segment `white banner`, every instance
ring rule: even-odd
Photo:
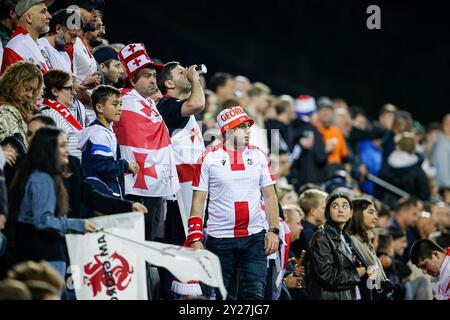
[[[182,282],[199,281],[209,286],[218,287],[223,297],[226,297],[227,292],[224,286],[219,258],[208,250],[195,250],[188,248],[156,242],[145,241],[144,230],[144,218],[142,213],[128,213],[89,219],[100,232],[82,235],[66,235],[67,244],[72,270],[78,267],[80,274],[79,276],[72,275],[77,298],[81,300],[138,300],[147,299],[147,285],[145,269],[145,261],[157,266],[164,267]]]
[[[147,287],[145,267],[145,260],[125,245],[122,240],[102,232],[79,235],[67,234],[66,239],[71,266],[73,284],[76,292],[77,299],[82,300],[147,300]],[[138,241],[144,241],[144,216],[140,213],[128,213],[124,214],[107,216],[89,219],[99,229],[103,229],[121,236]],[[80,274],[76,274],[73,270],[78,270]]]

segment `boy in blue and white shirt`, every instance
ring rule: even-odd
[[[89,182],[99,191],[108,194],[124,197],[119,179],[126,173],[136,174],[139,168],[137,164],[118,157],[118,145],[116,137],[111,127],[113,122],[119,121],[121,113],[121,106],[120,91],[112,86],[101,85],[94,90],[91,97],[96,115],[96,119],[86,128],[83,131],[80,138],[78,147],[82,152],[82,166],[84,174]]]

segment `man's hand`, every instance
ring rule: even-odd
[[[91,89],[96,87],[96,86],[100,85],[101,79],[100,75],[98,72],[94,72],[86,77],[81,84],[81,85]]]
[[[314,145],[314,138],[312,137],[304,137],[299,139],[299,142],[302,147],[303,148],[308,150],[312,148]]]
[[[292,289],[297,289],[302,287],[302,283],[303,279],[294,275],[295,274],[289,274],[284,280],[284,282],[287,288]]]
[[[15,151],[13,150],[4,151],[6,150],[3,151],[5,158],[6,164],[11,167],[15,164],[17,159],[17,155]]]
[[[134,202],[132,205],[132,211],[135,212],[143,212],[145,214],[149,213],[148,212],[147,208],[142,204],[138,202]]]
[[[129,165],[128,172],[133,174],[134,177],[138,172],[139,170],[139,165],[135,162],[129,161],[128,163]]]
[[[6,221],[7,219],[5,214],[0,212],[0,231],[4,229],[6,224]]]
[[[190,248],[195,249],[204,249],[204,247],[201,241],[196,241],[192,243],[191,242]]]
[[[357,270],[355,271],[357,271],[360,278],[362,278],[366,273],[366,268],[364,267],[359,267],[355,269]]]
[[[270,255],[274,253],[278,250],[279,242],[279,236],[272,232],[268,232],[265,237],[265,245],[264,247],[266,256]]]
[[[190,83],[194,82],[198,82],[200,81],[200,77],[196,69],[197,65],[192,65],[187,69],[186,74],[187,78]]]

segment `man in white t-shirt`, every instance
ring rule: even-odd
[[[9,66],[19,61],[26,60],[31,62],[39,67],[44,74],[50,69],[48,63],[42,54],[37,41],[40,34],[48,33],[51,16],[48,10],[47,6],[53,4],[52,0],[42,1],[44,0],[19,0],[16,5],[15,10],[19,23],[15,29],[13,34],[10,40],[4,48],[1,73],[3,74]]]
[[[49,63],[51,69],[60,69],[72,75],[71,59],[66,51],[67,47],[74,44],[76,39],[81,34],[81,17],[75,11],[67,9],[62,9],[54,13],[51,20],[49,33],[46,36],[39,39],[38,43],[42,51],[42,53]],[[75,24],[78,20],[78,25]]]
[[[209,193],[206,248],[217,255],[221,262],[224,283],[229,293],[229,298],[235,297],[236,293],[232,291],[238,270],[243,299],[263,299],[266,284],[267,262],[266,256],[278,251],[279,241],[278,206],[274,186],[276,178],[272,172],[267,155],[257,147],[249,145],[250,129],[254,122],[239,106],[223,110],[217,117],[219,127],[223,136],[223,144],[209,148],[200,158],[196,166],[193,183],[193,197],[187,242],[192,248],[203,248],[203,210]],[[266,211],[269,229],[266,234],[263,221]],[[264,198],[265,213],[261,203],[261,194]]]

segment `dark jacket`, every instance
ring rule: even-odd
[[[83,173],[90,182],[98,191],[109,194],[115,194],[120,197],[124,196],[120,183],[120,180],[129,168],[128,160],[120,159],[120,154],[116,138],[111,129],[107,128],[99,121],[95,120],[86,128],[85,128],[80,136],[78,145],[82,153],[82,165]]]
[[[427,177],[421,166],[422,164],[422,160],[419,156],[408,154],[404,152],[395,150],[397,151],[392,152],[386,163],[384,163],[379,173],[379,178],[380,178],[392,184],[413,196],[414,196],[422,200],[429,200],[430,196],[430,190]],[[400,197],[380,187],[377,190],[377,197],[388,205],[393,208]]]
[[[306,183],[321,183],[324,179],[325,170],[327,163],[327,155],[325,152],[325,148],[322,134],[318,131],[316,127],[311,124],[300,119],[296,119],[292,124],[294,131],[294,140],[298,144],[300,138],[305,137],[307,131],[313,132],[314,136],[314,145],[310,150],[302,149],[299,159],[294,163],[293,167],[296,172],[298,181],[296,181],[296,186],[297,188]]]
[[[82,213],[81,204],[83,204],[90,209],[106,214],[111,214],[124,213],[132,211],[132,202],[122,200],[119,198],[101,193],[94,189],[92,185],[84,179],[80,163],[78,158],[69,155],[69,164],[72,174],[70,178],[64,181],[66,187],[69,195],[70,209],[68,216],[72,218],[90,218],[91,216]]]
[[[310,243],[310,250],[307,252],[305,273],[306,277],[306,284],[309,294],[309,298],[315,300],[354,300],[356,297],[356,288],[360,282],[359,276],[356,270],[357,264],[354,257],[349,255],[346,250],[340,236],[340,230],[336,227],[330,224],[326,224],[319,227],[318,231],[314,235]]]

